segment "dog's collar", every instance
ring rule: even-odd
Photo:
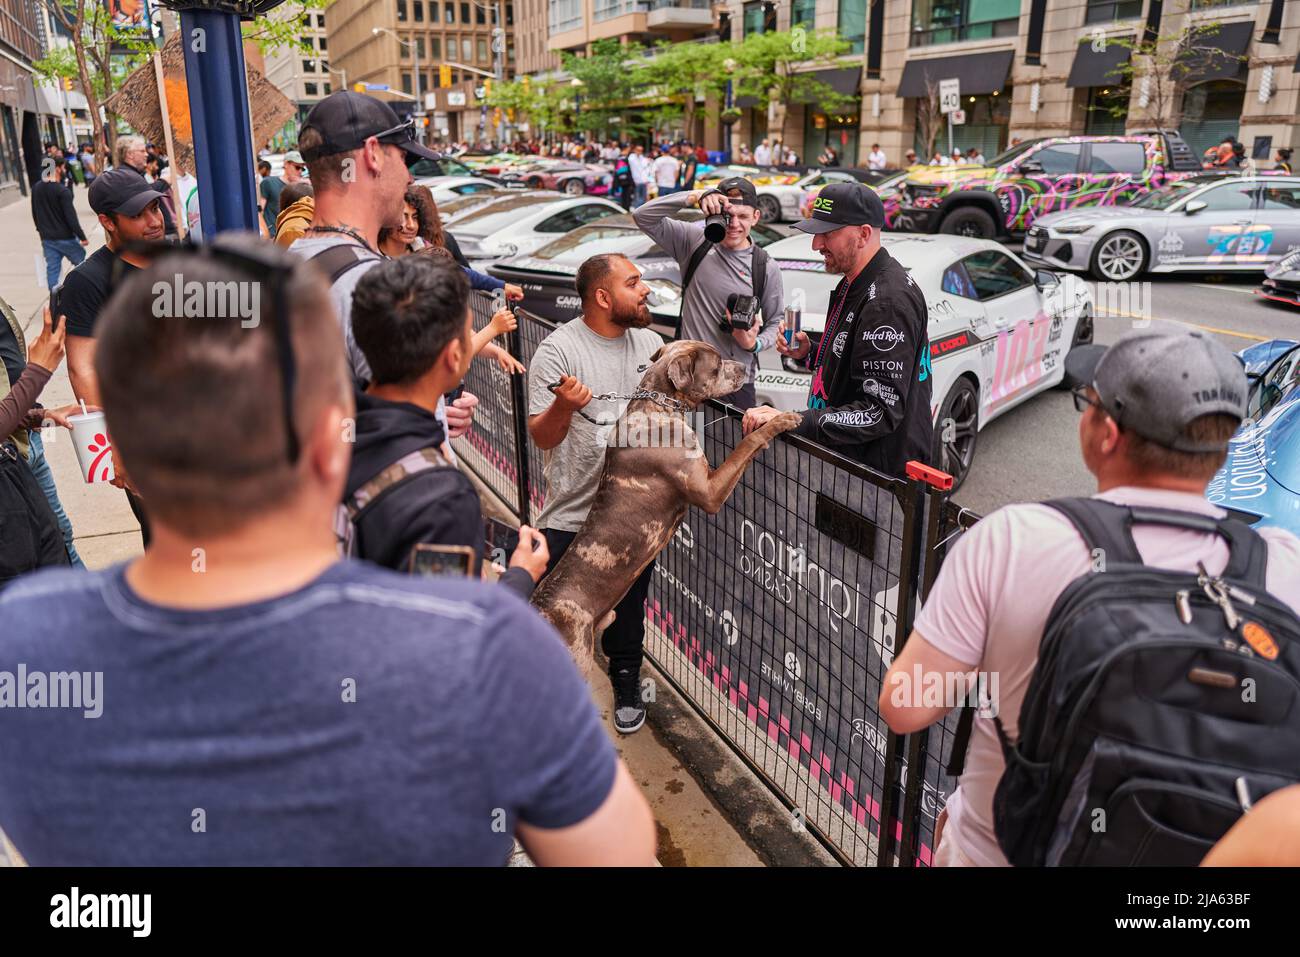
[[[626,398],[630,401],[647,400],[679,413],[688,411],[689,407],[682,401],[655,390],[636,389],[631,395],[625,397],[617,396],[619,398]]]

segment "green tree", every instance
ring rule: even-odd
[[[1179,106],[1181,96],[1198,71],[1208,65],[1221,66],[1226,61],[1243,61],[1247,57],[1226,53],[1212,42],[1222,26],[1220,21],[1201,21],[1165,31],[1150,39],[1134,37],[1102,38],[1096,42],[1113,44],[1131,50],[1130,57],[1111,71],[1111,79],[1118,85],[1128,86],[1138,91],[1137,114],[1143,117],[1142,123],[1160,130],[1176,129],[1180,123]],[[1109,108],[1113,116],[1126,117],[1130,114],[1129,104],[1123,103]]]
[[[662,40],[633,71],[632,83],[643,99],[653,99],[653,118],[647,117],[647,125],[653,123],[656,128],[680,117],[688,134],[693,129],[698,100],[702,97],[707,104],[723,102],[728,78],[728,65],[737,66],[734,43],[704,43],[696,42],[674,43]]]
[[[113,24],[107,5],[99,0],[39,0],[71,37],[70,46],[52,46],[44,57],[33,63],[34,72],[41,81],[61,85],[64,79],[71,79],[78,84],[86,96],[99,168],[103,169],[112,150],[118,119],[112,114],[108,125],[102,122],[100,103],[114,92],[123,80],[155,52],[156,46],[151,36],[140,31],[123,29]],[[242,25],[244,39],[256,42],[265,55],[287,47],[302,52],[314,49],[301,37],[301,22],[305,11],[324,9],[332,0],[290,0],[270,16],[263,16]]]
[[[581,82],[579,86],[571,87],[569,98],[580,98],[580,104],[575,102],[575,128],[590,132],[606,132],[611,125],[618,125],[621,131],[627,124],[629,105],[638,93],[635,67],[643,49],[639,44],[623,44],[617,39],[609,38],[595,41],[588,56],[580,57],[566,51],[561,53],[563,70]]]
[[[829,113],[850,109],[856,101],[855,97],[839,93],[827,83],[817,79],[811,68],[833,66],[836,58],[849,50],[850,42],[839,38],[832,30],[808,31],[796,26],[793,30],[751,34],[735,47],[734,96],[754,97],[759,107],[766,109],[771,102],[781,105],[780,138],[784,141],[788,105],[795,103],[816,103]]]

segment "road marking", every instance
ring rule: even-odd
[[[1168,322],[1216,334],[1241,338],[1257,342],[1270,342],[1272,338],[1179,320],[1155,316],[1148,317],[1126,312],[1108,311],[1098,317],[1119,318]]]
[[[1193,283],[1191,285],[1205,289],[1220,291],[1227,291],[1250,296],[1254,296],[1254,290],[1241,288],[1233,286],[1211,284]]]

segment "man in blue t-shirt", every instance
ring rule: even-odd
[[[517,837],[538,864],[651,864],[655,829],[648,805],[606,736],[591,697],[560,638],[518,598],[479,582],[406,576],[338,558],[331,523],[348,471],[347,424],[353,414],[350,380],[326,284],[310,266],[272,244],[238,238],[164,255],[126,281],[99,320],[95,366],[112,439],[150,509],[154,537],[141,559],[97,573],[33,574],[9,586],[0,597],[0,825],[33,865],[503,865]],[[228,289],[250,291],[217,317],[196,317],[156,288]],[[275,335],[288,319],[291,341]]]

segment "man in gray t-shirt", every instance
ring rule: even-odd
[[[702,222],[679,221],[672,216],[684,207],[697,206],[707,215],[725,211],[731,218],[724,239],[707,250],[685,290],[681,305],[680,338],[702,341],[716,347],[724,358],[740,362],[747,370],[746,386],[722,400],[745,410],[756,405],[754,377],[758,367],[758,353],[774,345],[784,306],[781,275],[775,262],[760,252],[757,259],[766,269],[760,316],[749,330],[725,330],[721,324],[729,320],[728,297],[755,295],[758,284],[754,278],[755,247],[749,232],[761,218],[754,184],[738,176],[722,181],[717,189],[674,193],[644,204],[632,214],[637,226],[679,263],[684,284],[691,260],[701,246],[708,246]]]
[[[646,304],[650,292],[636,266],[622,255],[609,254],[592,257],[579,268],[576,281],[584,313],[557,329],[539,345],[529,366],[529,432],[536,445],[543,450],[547,501],[535,524],[544,532],[550,554],[549,574],[585,523],[601,478],[608,438],[625,406],[626,399],[594,398],[609,394],[627,397],[637,388],[653,354],[663,345],[661,337],[647,328],[652,319]],[[602,650],[608,658],[615,697],[614,725],[624,735],[639,729],[646,716],[638,685],[644,635],[644,605],[654,564],[649,565],[615,609],[615,619],[602,636]]]

